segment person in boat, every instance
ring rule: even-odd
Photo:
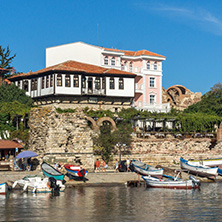
[[[95,161],[96,168],[95,172],[99,172],[98,171],[100,172],[100,164],[101,164],[98,158],[96,162]]]
[[[62,165],[60,161],[58,164],[58,171],[61,171]]]

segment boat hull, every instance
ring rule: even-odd
[[[197,166],[189,164],[187,160],[186,160],[181,157],[180,159],[180,163],[181,169],[185,170],[192,174],[204,177],[208,177],[209,178],[214,177],[218,175],[217,170],[218,172],[218,167],[213,167],[213,168],[202,166]]]
[[[181,180],[158,180],[157,178],[147,177],[141,177],[145,180],[147,187],[156,188],[173,189],[194,189],[199,188],[199,185],[195,184],[192,180],[185,180],[187,181]]]
[[[8,191],[8,184],[6,183],[1,183],[0,186],[0,194],[3,195],[7,193]]]
[[[79,166],[71,165],[68,164],[64,165],[64,167],[68,173],[75,177],[83,178],[83,177],[87,176],[88,172],[88,171]]]

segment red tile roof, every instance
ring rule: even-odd
[[[156,53],[151,52],[147,50],[131,51],[123,50],[113,49],[107,48],[103,48],[108,51],[121,52],[125,54],[127,56],[138,56],[143,55],[154,56],[166,58],[165,56],[160,55]]]
[[[4,140],[0,139],[0,149],[9,149],[18,148],[22,148],[24,147],[20,144],[14,141],[8,140]]]
[[[136,74],[124,71],[111,68],[105,68],[98,66],[88,64],[74,61],[69,61],[63,62],[63,63],[52,66],[39,70],[35,72],[21,73],[8,78],[9,79],[18,78],[16,77],[23,76],[21,77],[28,76],[37,75],[43,73],[51,71],[61,71],[80,72],[92,74],[116,74],[127,75],[136,76]]]

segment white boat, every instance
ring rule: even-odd
[[[222,165],[222,158],[215,158],[213,159],[208,159],[192,160],[188,160],[188,164],[194,165],[197,166],[201,166],[216,167]]]
[[[163,174],[163,169],[161,168],[156,168],[141,162],[141,161],[132,160],[132,165],[134,166],[134,170],[135,172],[140,174],[144,176],[151,176],[161,178]]]
[[[8,185],[5,181],[4,183],[1,183],[0,186],[0,194],[6,194],[8,191]]]
[[[160,179],[149,176],[142,176],[142,177],[146,183],[147,187],[158,188],[175,189],[195,189],[200,187],[200,185],[199,180],[197,180],[193,177],[191,175],[189,180],[183,180],[179,178],[175,178],[170,176],[169,175],[167,179]]]
[[[26,191],[34,193],[45,193],[52,192],[55,187],[58,187],[60,192],[64,191],[65,189],[65,185],[60,180],[56,180],[53,178],[55,182],[54,187],[50,184],[51,179],[46,177],[45,178],[41,176],[31,176],[33,177],[28,176],[14,182],[12,188],[15,188],[17,185],[23,189],[23,191]]]
[[[210,168],[212,167],[202,166],[197,166],[189,164],[187,160],[186,160],[181,157],[180,159],[180,163],[181,169],[185,170],[192,174],[204,177],[209,177],[207,178],[216,177],[218,175],[217,170],[218,172],[218,167],[214,167]]]

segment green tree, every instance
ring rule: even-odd
[[[16,55],[15,53],[12,57],[11,54],[11,50],[10,50],[8,45],[7,48],[3,48],[0,44],[0,68],[10,69],[13,68],[9,65],[11,64],[13,59],[14,59]]]

